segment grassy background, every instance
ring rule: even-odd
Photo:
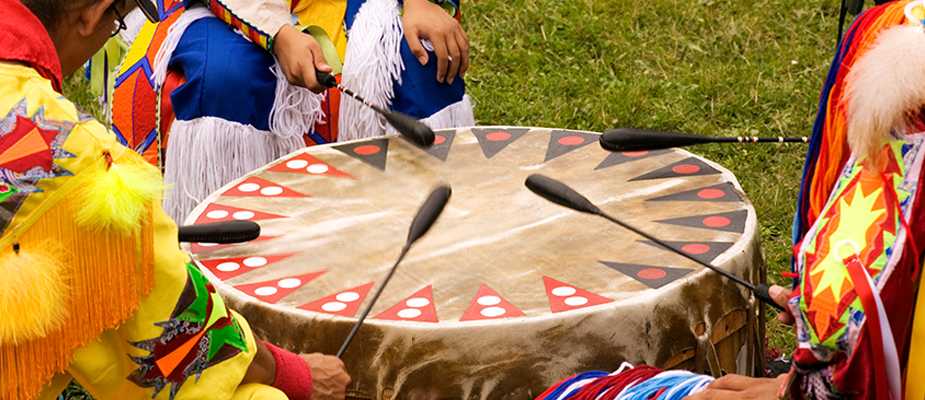
[[[644,127],[716,135],[809,135],[820,86],[832,53],[837,20],[837,1],[807,0],[464,0],[464,24],[471,37],[473,67],[468,77],[469,91],[477,102],[477,118],[481,124],[493,124],[562,127],[600,131],[613,127]],[[805,145],[743,147],[707,145],[692,149],[734,171],[758,211],[763,245],[772,281],[782,281],[778,272],[787,268],[790,251],[789,233]],[[66,86],[67,95],[98,114],[85,82],[71,77]],[[789,332],[771,321],[769,336],[771,348],[789,349],[792,343]]]

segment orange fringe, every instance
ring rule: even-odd
[[[884,6],[882,14],[876,17],[866,28],[862,27],[855,35],[853,47],[845,56],[839,72],[840,78],[832,88],[832,94],[826,105],[826,120],[818,158],[813,175],[813,180],[810,192],[810,202],[808,221],[815,221],[821,213],[830,195],[830,191],[841,174],[843,168],[850,156],[850,150],[847,143],[847,100],[844,96],[845,92],[845,79],[853,64],[870,50],[881,32],[905,22],[904,8],[908,1],[897,1]]]
[[[62,247],[72,249],[64,263],[68,269],[70,288],[66,302],[70,312],[61,328],[44,338],[16,345],[0,345],[0,392],[5,400],[31,400],[38,396],[45,385],[56,375],[66,370],[72,359],[74,351],[96,339],[103,331],[119,326],[132,316],[141,300],[150,293],[153,283],[153,214],[150,207],[139,231],[133,234],[121,234],[113,232],[91,232],[74,224],[76,201],[66,200],[51,208],[18,239],[23,252],[52,237],[57,239]]]

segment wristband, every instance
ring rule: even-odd
[[[268,342],[262,342],[274,358],[276,366],[273,386],[285,393],[290,400],[311,400],[313,391],[312,377],[310,368],[307,362],[298,355],[276,346]]]

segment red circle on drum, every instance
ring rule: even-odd
[[[642,279],[649,280],[654,280],[666,278],[667,274],[665,270],[657,268],[647,268],[640,270],[637,274],[637,276]]]
[[[708,253],[711,249],[709,245],[696,243],[697,244],[687,244],[681,247],[681,250],[688,254],[695,255],[700,255]]]
[[[672,171],[678,174],[692,174],[700,172],[701,168],[700,166],[692,164],[680,164],[672,168]]]
[[[566,136],[559,139],[558,142],[560,145],[569,146],[577,146],[585,143],[585,139],[583,137],[575,135],[570,136]]]
[[[435,135],[434,145],[440,145],[446,142],[446,137],[442,135]]]
[[[379,146],[373,145],[364,145],[356,147],[353,152],[359,155],[368,156],[373,155],[378,153],[382,150]]]
[[[727,193],[721,189],[709,188],[708,189],[704,189],[698,192],[697,196],[702,199],[709,200],[718,199],[724,197]]]
[[[650,152],[648,151],[642,150],[644,151],[627,151],[622,153],[623,155],[627,157],[636,158],[641,157],[646,155]]]
[[[510,133],[501,131],[497,131],[486,134],[486,138],[487,140],[495,142],[508,140],[512,137]]]
[[[703,222],[704,225],[711,228],[720,228],[728,226],[733,222],[729,218],[721,216],[712,216],[704,219]]]

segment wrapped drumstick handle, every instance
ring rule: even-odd
[[[601,147],[610,151],[632,151],[655,150],[709,143],[806,143],[809,139],[805,137],[749,137],[745,136],[731,137],[723,137],[707,136],[629,128],[619,128],[606,131],[600,138]]]
[[[203,243],[230,244],[247,242],[255,239],[260,236],[261,228],[257,223],[250,221],[228,221],[215,223],[184,226],[178,228],[178,240],[182,243],[188,243],[192,242]]]
[[[338,84],[336,78],[331,74],[320,71],[316,71],[316,77],[319,83],[324,86],[330,88],[336,88],[343,93],[355,99],[384,117],[400,134],[413,143],[421,147],[428,147],[432,146],[435,140],[435,134],[431,128],[418,120],[408,115],[402,113],[381,108],[368,101],[343,85]]]
[[[573,210],[602,217],[662,247],[667,250],[684,257],[731,280],[752,292],[757,299],[781,311],[785,310],[770,297],[768,285],[762,284],[754,285],[731,273],[696,258],[688,254],[678,250],[661,240],[637,228],[606,213],[585,197],[564,183],[539,174],[533,174],[527,178],[525,183],[529,190],[542,197],[552,202]]]

